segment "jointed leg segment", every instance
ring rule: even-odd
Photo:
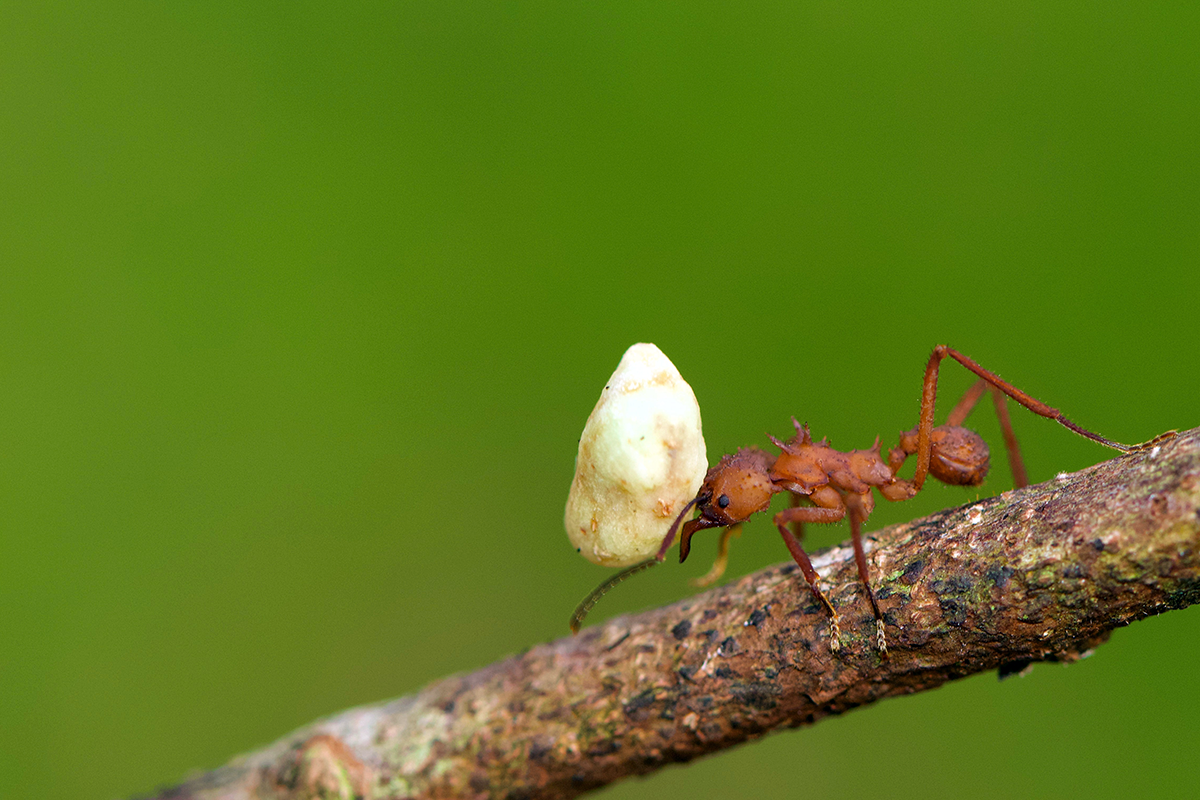
[[[920,489],[928,473],[931,451],[931,441],[938,372],[941,361],[949,356],[977,375],[993,387],[1035,413],[1056,421],[1080,435],[1121,452],[1128,452],[1131,448],[1113,441],[1080,427],[1065,417],[1062,412],[1034,398],[1005,381],[993,372],[985,369],[968,357],[944,345],[937,345],[927,364],[924,377],[918,434],[918,461],[912,482],[916,489]],[[964,417],[978,399],[978,394],[968,405]],[[972,395],[970,390],[964,402]],[[1009,425],[1006,432],[1011,432]]]
[[[1010,416],[1008,412],[1006,395],[998,388],[990,384],[986,379],[980,378],[967,391],[951,411],[946,421],[946,426],[961,426],[984,393],[990,389],[996,412],[1001,428],[1010,465],[1016,488],[1022,488],[1028,485],[1028,477],[1020,453],[1019,445],[1012,427]]]
[[[806,507],[792,507],[778,513],[774,518],[774,522],[780,533],[789,552],[800,568],[812,592],[829,616],[830,622],[831,649],[836,650],[840,648],[840,630],[837,613],[830,602],[819,587],[819,576],[797,538],[788,526],[790,522],[834,523],[840,521],[845,515],[845,506],[836,508]]]
[[[706,575],[694,578],[690,581],[693,586],[700,588],[706,587],[716,582],[726,570],[728,561],[729,542],[732,537],[740,537],[741,529],[741,523],[724,528],[721,532],[718,542],[718,553],[713,565]]]
[[[847,498],[849,511],[852,544],[854,549],[856,564],[860,579],[872,607],[877,626],[877,645],[882,653],[886,656],[887,650],[883,618],[869,578],[868,566],[862,541],[862,527],[870,510],[864,506],[860,497],[852,495]]]

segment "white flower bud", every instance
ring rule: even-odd
[[[588,419],[581,437],[564,522],[570,540],[590,562],[613,567],[627,566],[655,555],[673,520],[698,491],[708,466],[698,404],[692,391],[673,364],[654,344],[635,344],[627,350]]]

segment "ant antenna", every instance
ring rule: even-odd
[[[660,563],[660,558],[652,557],[620,571],[608,579],[591,592],[576,608],[570,620],[570,628],[573,634],[578,632],[584,619],[601,597],[617,585],[633,575]]]
[[[578,632],[586,615],[607,592],[630,577],[661,562],[674,540],[679,527],[684,517],[701,499],[699,495],[686,504],[674,521],[655,556],[633,565],[617,573],[602,583],[581,601],[575,610],[570,621],[570,628],[573,634]]]
[[[708,497],[702,492],[686,504],[672,524],[661,545],[655,558],[659,561],[663,560],[667,551],[673,543],[677,532],[682,521],[692,507],[699,502],[706,502]]]

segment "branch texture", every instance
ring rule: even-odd
[[[668,606],[618,618],[470,673],[445,678],[410,696],[381,705],[353,709],[305,727],[265,749],[162,793],[157,797],[235,800],[254,798],[568,798],[615,780],[713,752],[778,729],[804,725],[886,697],[917,692],[981,670],[1016,671],[1035,661],[1077,659],[1120,625],[1200,601],[1200,428],[1074,474],[877,532],[868,538],[870,571],[887,624],[888,658],[875,647],[875,624],[848,547],[834,548],[813,559],[841,616],[842,648],[835,654],[829,648],[827,620],[794,565],[776,566]]]

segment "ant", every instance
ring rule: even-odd
[[[768,508],[773,495],[784,492],[791,494],[791,506],[775,515],[773,521],[812,592],[829,617],[831,650],[840,649],[840,632],[837,613],[818,585],[818,575],[800,543],[805,523],[836,523],[848,516],[856,566],[876,620],[878,648],[887,656],[883,616],[871,587],[861,529],[874,507],[873,488],[890,502],[914,498],[929,476],[950,485],[979,486],[989,469],[989,447],[978,434],[961,426],[985,392],[991,392],[1017,489],[1029,485],[1005,400],[1009,397],[1036,414],[1053,420],[1082,436],[1123,453],[1138,449],[1112,441],[1072,423],[1058,410],[1026,394],[956,350],[938,344],[926,364],[918,426],[900,435],[899,444],[883,458],[878,437],[871,449],[840,452],[830,447],[826,439],[815,443],[807,426],[792,419],[797,433],[785,442],[767,435],[781,452],[776,458],[759,448],[747,447],[722,457],[706,474],[699,491],[675,519],[654,556],[614,575],[585,598],[571,618],[571,630],[577,632],[585,616],[605,592],[629,577],[662,561],[679,531],[681,564],[687,559],[692,535],[707,528],[723,528],[713,569],[694,584],[707,585],[718,579],[725,570],[729,540],[749,517]],[[979,377],[950,413],[945,425],[933,426],[939,367],[948,356]],[[913,478],[900,479],[898,469],[914,454],[917,460]],[[694,507],[700,514],[679,526]]]

